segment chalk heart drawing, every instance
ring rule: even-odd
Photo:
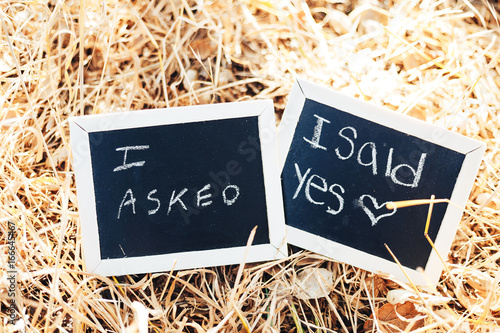
[[[378,210],[386,206],[386,204],[391,203],[393,202],[391,201],[385,202],[381,204],[378,204],[377,200],[373,197],[367,194],[364,194],[359,198],[357,203],[359,207],[363,209],[363,210],[371,220],[372,226],[376,225],[380,219],[394,215],[398,209],[394,208],[390,213],[383,214],[378,216],[375,215],[373,211],[364,204],[364,199],[367,198],[371,201],[375,209]]]

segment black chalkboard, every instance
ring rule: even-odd
[[[261,138],[262,126],[261,114],[257,110],[250,111],[253,115],[219,119],[206,119],[206,113],[203,120],[150,125],[138,124],[121,128],[88,131],[87,139],[90,163],[93,201],[95,216],[91,223],[95,223],[99,248],[98,256],[101,261],[149,258],[173,254],[172,259],[179,260],[177,254],[183,254],[186,263],[179,263],[181,267],[208,266],[225,261],[220,259],[197,263],[196,258],[200,253],[227,258],[228,263],[236,263],[243,259],[242,251],[236,259],[227,255],[227,251],[245,248],[252,230],[257,227],[252,244],[254,248],[269,246],[275,257],[279,248],[271,241],[271,230],[277,230],[271,224],[269,211],[277,211],[270,204],[281,206],[281,200],[273,204],[268,191],[270,175],[269,161],[265,164],[265,152]],[[257,103],[246,107],[263,107],[272,113],[272,103]],[[172,267],[170,261],[168,265],[151,266],[151,271]],[[278,165],[276,161],[274,181],[279,185]],[[269,259],[269,252],[260,259]],[[179,118],[179,112],[170,117]],[[139,264],[137,271],[143,271]],[[281,221],[283,232],[285,224]],[[126,124],[132,123],[128,118]]]
[[[467,153],[436,142],[430,134],[427,140],[424,133],[433,133],[436,138],[440,132],[430,131],[428,125],[407,117],[392,116],[390,111],[377,109],[361,101],[352,103],[351,98],[335,96],[319,87],[300,81],[295,92],[302,98],[292,97],[283,119],[284,133],[280,127],[279,139],[286,153],[283,157],[282,179],[286,223],[289,229],[289,240],[292,244],[317,251],[317,237],[309,239],[303,235],[312,235],[331,242],[332,250],[326,250],[327,254],[335,258],[370,269],[378,264],[363,264],[376,258],[386,262],[395,262],[385,245],[387,245],[404,267],[414,270],[427,267],[433,249],[424,235],[428,208],[427,204],[390,210],[386,208],[386,203],[405,200],[428,199],[434,194],[437,198],[452,198],[461,172],[463,177],[464,164]],[[448,203],[435,204],[428,233],[431,239],[436,241],[446,215],[451,209]],[[352,256],[340,254],[344,249],[350,249]],[[359,253],[367,255],[365,259],[359,259]],[[473,179],[478,167],[468,178]],[[287,111],[293,116],[287,118]],[[363,112],[356,114],[361,108]]]
[[[245,157],[238,152],[238,144],[253,136],[259,146],[258,118],[250,117],[192,123],[96,132],[90,134],[92,164],[94,181],[99,185],[95,190],[97,217],[102,258],[113,258],[128,257],[245,246],[252,229],[258,226],[253,244],[265,244],[270,242],[267,216],[261,155],[258,151],[251,163],[246,162]],[[125,150],[115,151],[127,146],[127,164],[144,160],[144,165],[113,171],[123,164]],[[143,150],[131,150],[139,146],[148,147]],[[134,204],[124,204],[135,200]]]
[[[311,100],[306,100],[282,174],[286,224],[295,227],[388,260],[393,259],[383,244],[388,245],[403,265],[411,268],[424,267],[432,249],[424,234],[428,206],[413,206],[396,211],[375,207],[390,201],[429,198],[434,194],[439,198],[450,198],[465,155],[437,145],[432,145],[415,137],[375,123]],[[410,165],[414,170],[418,170],[419,162],[423,160],[423,171],[416,187],[400,185],[385,174],[391,148],[393,149],[391,171],[403,164]],[[429,231],[430,238],[435,240],[448,204],[435,205]],[[324,149],[315,149],[304,138],[311,139],[318,119],[316,115],[331,122],[323,126],[319,142]],[[415,175],[408,167],[398,169],[393,178],[402,183],[414,185]],[[325,179],[328,189],[324,192],[314,186],[324,187],[320,177]],[[376,165],[365,166],[359,163],[369,164],[372,160],[372,153],[376,154]],[[307,198],[306,191],[311,199],[325,204],[314,204]],[[295,197],[297,190],[302,182],[302,187]],[[298,169],[303,180],[298,179]],[[340,210],[341,199],[344,209]],[[371,212],[371,217],[365,210]]]

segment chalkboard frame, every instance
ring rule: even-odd
[[[285,229],[279,166],[274,108],[272,99],[241,102],[134,111],[74,117],[69,119],[73,164],[77,186],[77,194],[82,233],[83,249],[86,271],[106,276],[145,273],[236,264],[242,262],[246,253],[246,262],[257,262],[283,258],[287,256],[287,249],[285,239]],[[258,116],[258,124],[266,200],[270,243],[266,244],[252,245],[248,248],[244,246],[217,249],[135,257],[110,259],[101,258],[91,157],[89,133],[97,132],[155,126],[238,118]]]
[[[456,205],[448,205],[442,224],[435,241],[435,247],[439,254],[445,258],[450,248],[463,212],[459,207],[465,207],[471,189],[485,150],[484,143],[463,136],[427,123],[418,119],[383,108],[353,97],[348,96],[325,87],[297,78],[294,84],[278,130],[278,140],[280,155],[280,169],[283,170],[294,136],[295,130],[306,100],[311,100],[320,103],[410,135],[464,154],[465,158],[450,200]],[[335,260],[341,261],[375,273],[387,273],[403,281],[408,280],[397,263],[361,251],[291,226],[287,225],[287,239],[290,244],[324,255]],[[405,266],[405,272],[413,282],[422,285],[436,285],[444,267],[436,251],[432,251],[422,272]]]

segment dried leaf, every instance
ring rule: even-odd
[[[191,42],[190,46],[194,52],[194,53],[199,54],[201,59],[203,60],[215,54],[217,50],[217,46],[210,38],[206,37],[206,38],[196,40],[192,42]]]
[[[387,292],[387,288],[385,280],[380,277],[381,276],[375,275],[373,275],[366,278],[365,281],[367,287],[367,291],[371,293],[373,297],[378,297],[381,295],[385,295]]]
[[[426,63],[426,61],[422,56],[413,52],[405,55],[402,60],[404,69],[409,70],[417,67],[425,63]]]
[[[385,304],[375,312],[379,325],[383,332],[398,332],[401,330],[405,330],[410,324],[413,329],[418,328],[423,326],[424,322],[423,318],[419,317],[420,313],[416,309],[413,303],[409,302],[404,302],[406,303],[393,305],[389,303]],[[371,331],[373,326],[373,313],[365,323],[363,327],[365,331]]]
[[[303,299],[315,299],[328,296],[330,293],[333,282],[333,273],[327,269],[321,268],[309,268],[305,269],[297,275],[296,285],[296,289],[295,293],[298,298]]]
[[[334,9],[329,9],[328,12],[328,24],[337,34],[342,35],[350,32],[352,28],[352,22],[348,16],[344,13],[338,10]]]

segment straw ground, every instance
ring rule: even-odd
[[[500,331],[500,251],[499,145],[500,71],[499,15],[497,2],[463,0],[307,1],[222,0],[44,1],[0,1],[0,188],[0,260],[2,269],[0,331],[58,332],[163,332],[178,331],[201,332],[300,332],[421,331],[487,332]],[[376,275],[306,252],[297,252],[284,260],[259,264],[107,278],[84,272],[77,200],[70,151],[68,116],[267,98],[275,100],[277,123],[283,111],[295,74],[338,90],[485,142],[487,150],[450,253],[441,253],[448,262],[436,290],[414,290],[407,282]],[[328,297],[304,300],[297,295],[299,273],[309,268],[323,268],[334,274]],[[417,295],[396,306],[387,301],[388,292],[403,288]],[[8,248],[14,246],[17,261],[13,266]],[[9,271],[17,271],[17,283],[9,280]]]

